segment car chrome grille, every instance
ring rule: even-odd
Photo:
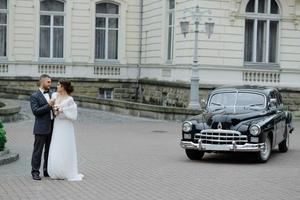
[[[196,143],[197,143],[200,138],[203,145],[204,144],[217,144],[224,145],[231,144],[234,142],[233,141],[238,145],[243,145],[248,142],[248,140],[247,136],[243,135],[241,135],[241,133],[237,131],[228,130],[218,129],[207,129],[209,130],[204,130],[199,133],[195,134],[194,139]]]

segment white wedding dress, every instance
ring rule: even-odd
[[[55,118],[53,132],[50,147],[48,161],[48,173],[52,179],[65,179],[69,181],[79,181],[83,179],[83,175],[78,173],[78,166],[76,144],[75,135],[74,130],[73,121],[77,119],[77,106],[72,97],[68,97],[67,99],[63,100],[59,106],[62,112]],[[55,93],[53,97],[54,99],[56,94]]]

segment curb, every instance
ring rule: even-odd
[[[6,150],[0,152],[0,166],[3,165],[9,164],[18,160],[19,158],[19,154],[15,153],[11,153],[8,149],[4,149]]]
[[[4,122],[10,122],[17,121],[20,116],[19,115],[20,109],[21,111],[21,106],[16,104],[14,101],[0,98],[0,120]]]

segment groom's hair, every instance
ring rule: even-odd
[[[51,79],[51,77],[50,76],[46,74],[42,74],[39,79],[39,82],[37,84],[38,88],[40,86],[43,80],[47,78]]]
[[[46,74],[43,74],[41,75],[39,80],[41,81],[43,79],[48,78],[52,79],[51,78],[50,76]]]

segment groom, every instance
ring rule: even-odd
[[[51,97],[52,93],[50,92],[51,82],[51,76],[44,74],[40,76],[39,83],[40,85],[38,91],[31,95],[30,100],[31,108],[33,113],[35,117],[35,122],[33,132],[35,136],[34,146],[33,151],[31,163],[32,167],[32,171],[31,172],[33,180],[41,180],[40,173],[41,159],[43,150],[44,148],[44,162],[43,169],[44,177],[49,177],[47,170],[48,160],[48,156],[51,139],[52,134],[54,117],[52,112],[52,108],[54,104],[54,101],[51,101]]]

